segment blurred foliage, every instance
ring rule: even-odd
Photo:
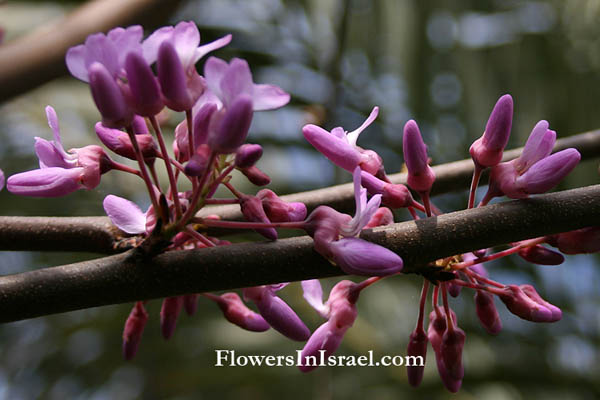
[[[278,84],[293,95],[292,104],[280,110],[256,115],[249,140],[265,145],[265,156],[258,164],[274,178],[272,188],[281,193],[311,189],[351,179],[306,145],[299,130],[307,122],[355,129],[375,104],[381,107],[380,118],[360,139],[360,144],[381,154],[390,173],[402,168],[401,129],[408,118],[418,120],[435,164],[467,157],[469,144],[480,135],[495,100],[505,92],[515,98],[515,117],[510,147],[520,146],[538,119],[547,119],[560,137],[600,127],[597,99],[600,94],[600,2],[593,0],[551,1],[510,1],[325,0],[189,0],[172,21],[196,20],[205,42],[231,31],[234,35],[233,44],[215,55],[225,58],[247,57],[258,81]],[[215,349],[233,349],[239,354],[291,355],[302,346],[271,332],[253,335],[226,323],[214,305],[201,299],[198,314],[192,318],[182,315],[175,336],[167,343],[159,335],[159,300],[149,303],[150,319],[136,360],[126,364],[120,354],[122,327],[131,305],[103,307],[8,324],[0,326],[0,399],[168,399],[357,398],[450,398],[437,376],[431,350],[422,387],[414,389],[407,385],[404,368],[323,368],[306,375],[293,368],[215,368]],[[466,334],[466,378],[457,398],[516,399],[588,399],[600,397],[600,276],[597,256],[575,256],[559,267],[534,267],[514,257],[490,265],[491,276],[504,283],[533,282],[542,295],[565,310],[563,320],[552,325],[534,324],[514,318],[498,303],[505,329],[496,337],[488,337],[478,325],[469,292],[451,301]],[[65,147],[80,147],[94,140],[93,124],[98,118],[86,86],[71,77],[60,79],[0,106],[1,166],[7,174],[37,167],[32,147],[34,136],[50,137],[42,107],[51,103],[59,114]],[[363,354],[372,348],[377,356],[403,354],[416,318],[420,279],[409,276],[387,280],[361,295],[358,320],[346,336],[339,354]],[[102,185],[93,192],[80,191],[62,199],[23,199],[3,192],[0,201],[4,215],[100,215],[102,198],[111,192],[144,204],[143,188],[137,181],[113,173],[105,176]],[[72,2],[9,2],[0,3],[0,22],[9,40],[74,7]],[[5,274],[85,259],[95,255],[4,252],[0,264],[0,272]],[[282,294],[314,330],[321,322],[302,300],[299,285],[291,285]],[[598,183],[597,159],[581,164],[562,188]],[[463,208],[467,198],[463,191],[434,199],[443,210]],[[235,182],[249,192],[255,190],[240,179]],[[181,117],[172,114],[169,124],[172,128]],[[336,280],[326,280],[328,290]]]

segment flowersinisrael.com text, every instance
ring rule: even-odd
[[[326,350],[320,350],[318,356],[309,356],[304,359],[301,356],[302,351],[298,349],[295,355],[237,355],[234,350],[215,349],[216,358],[215,367],[259,367],[264,366],[271,367],[314,366],[322,367],[326,366],[335,367],[360,367],[415,366],[424,366],[424,357],[418,356],[386,355],[375,359],[372,349],[367,354],[358,356],[354,355],[340,355],[326,357]]]

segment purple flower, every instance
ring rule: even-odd
[[[166,340],[170,339],[174,333],[176,325],[177,320],[183,306],[183,296],[176,296],[174,297],[169,297],[164,299],[162,305],[160,316],[161,333]]]
[[[272,191],[268,189],[264,189],[259,191],[256,195],[262,202],[263,208],[269,220],[273,222],[291,222],[302,221],[306,218],[307,210],[303,202],[285,202]]]
[[[543,300],[531,285],[508,285],[503,289],[503,293],[498,295],[508,308],[510,312],[518,316],[523,319],[534,322],[555,322],[561,319],[562,313],[560,309]]]
[[[114,78],[121,77],[127,55],[131,52],[142,52],[142,47],[141,42],[143,35],[143,30],[141,26],[135,25],[125,29],[120,27],[110,30],[107,35],[100,33],[93,34],[88,36],[84,44],[73,47],[68,50],[66,56],[66,61],[67,67],[73,76],[85,82],[90,82],[89,69],[92,64],[97,62],[104,66],[110,75]]]
[[[482,290],[477,290],[475,296],[474,296],[476,308],[476,313],[481,324],[488,333],[492,335],[496,335],[502,330],[502,322],[495,306],[492,294]]]
[[[524,198],[531,194],[543,193],[553,188],[577,165],[581,157],[576,149],[571,148],[549,155],[556,140],[556,133],[548,128],[548,123],[542,120],[538,122],[531,133],[520,157],[514,160],[498,164],[492,168],[488,191],[483,201],[485,205],[493,197],[505,195],[511,198]]]
[[[336,165],[352,173],[358,165],[359,167],[372,175],[376,175],[379,171],[381,167],[381,162],[374,152],[365,151],[356,145],[359,135],[363,131],[374,121],[378,114],[378,107],[374,107],[370,115],[360,127],[351,132],[347,132],[341,127],[336,127],[330,132],[313,124],[305,125],[302,130],[304,136],[309,143]]]
[[[142,302],[137,302],[131,311],[125,323],[123,334],[123,355],[126,360],[131,360],[137,352],[145,326],[148,320],[148,314],[146,311]]]
[[[302,283],[305,298],[314,309],[322,316],[328,320],[324,323],[313,333],[303,349],[301,354],[302,364],[299,368],[302,372],[308,372],[316,368],[316,364],[310,360],[317,360],[320,352],[324,351],[325,359],[331,355],[336,351],[340,344],[346,331],[352,326],[357,316],[356,302],[358,297],[359,291],[356,284],[350,281],[346,280],[341,281],[332,288],[329,298],[324,305],[322,301],[322,290],[318,280],[309,280]]]
[[[292,340],[303,341],[307,339],[310,335],[310,331],[296,314],[282,299],[275,295],[275,292],[286,286],[287,284],[261,286],[243,289],[244,299],[253,301],[257,306],[261,315],[269,324],[273,328]]]
[[[511,96],[507,94],[499,98],[493,109],[486,126],[483,136],[475,141],[470,148],[470,153],[475,163],[482,168],[492,167],[498,164],[502,158],[503,151],[509,139],[512,124],[513,108],[513,101]]]
[[[282,107],[289,102],[290,96],[280,88],[274,85],[262,84],[254,84],[248,63],[244,60],[238,58],[234,58],[228,63],[221,59],[215,57],[211,57],[207,60],[204,68],[206,83],[210,92],[207,99],[202,99],[197,106],[200,106],[207,102],[217,102],[218,106],[226,108],[230,107],[239,96],[244,95],[249,96],[252,102],[252,107],[254,111],[270,110]]]
[[[375,195],[367,203],[366,190],[361,188],[361,168],[356,167],[353,176],[356,210],[355,216],[351,219],[347,214],[342,214],[326,206],[321,206],[314,210],[308,218],[305,229],[314,238],[315,250],[339,267],[346,273],[367,276],[377,275],[381,276],[393,274],[399,272],[403,266],[402,259],[395,253],[379,245],[354,237],[366,226],[378,209],[381,199],[381,195]],[[344,237],[338,240],[340,235]]]
[[[252,196],[244,195],[240,200],[240,206],[242,213],[247,220],[253,222],[271,223],[271,222],[267,216],[263,207],[262,201],[257,196]],[[255,231],[270,240],[276,240],[278,236],[277,231],[273,228],[263,228],[259,229],[255,229]]]
[[[381,200],[383,204],[392,208],[403,208],[413,206],[415,202],[408,188],[402,184],[394,184],[385,182],[365,171],[361,171],[361,185],[366,188],[369,194],[375,195],[376,194],[381,194],[382,196]]]
[[[547,237],[546,241],[551,245],[558,248],[562,253],[569,254],[594,253],[600,251],[600,227],[594,226],[558,234]]]
[[[36,137],[35,149],[39,159],[40,169],[28,171],[11,176],[7,181],[7,189],[15,194],[38,197],[56,197],[65,195],[81,188],[92,189],[99,185],[101,175],[111,169],[112,162],[99,146],[91,145],[78,149],[72,149],[68,154],[64,149],[61,142],[60,133],[57,115],[51,106],[46,106],[46,112],[49,125],[53,132],[55,140],[51,141]]]
[[[126,132],[118,129],[109,128],[98,122],[95,126],[95,130],[98,137],[104,145],[117,154],[132,160],[136,160],[134,149],[129,136]],[[145,159],[151,159],[156,157],[158,153],[156,144],[153,137],[148,132],[142,133],[136,132],[136,140],[141,152]],[[140,126],[146,126],[144,125],[140,125],[139,119],[144,119],[136,115],[134,118],[134,122]]]

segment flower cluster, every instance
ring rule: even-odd
[[[110,152],[136,163],[136,167],[115,161],[97,144],[65,151],[61,141],[58,118],[51,106],[45,109],[54,140],[34,139],[40,168],[8,177],[7,189],[14,194],[42,197],[63,196],[80,189],[94,189],[109,170],[137,175],[146,186],[151,205],[144,211],[127,199],[109,194],[102,202],[112,222],[125,233],[144,239],[160,238],[165,251],[225,246],[230,242],[205,234],[208,227],[252,229],[269,240],[277,240],[277,228],[301,229],[313,238],[315,250],[345,273],[368,277],[358,283],[343,279],[332,288],[326,303],[319,280],[302,281],[305,299],[326,321],[312,333],[290,306],[278,294],[288,283],[244,288],[241,292],[191,294],[163,299],[160,317],[161,331],[166,340],[173,335],[181,310],[194,315],[200,295],[216,303],[228,321],[246,330],[260,332],[273,328],[294,341],[306,342],[301,355],[306,361],[323,350],[328,355],[334,353],[357,317],[357,302],[361,291],[382,279],[401,273],[404,261],[393,251],[358,237],[362,229],[391,224],[394,219],[391,209],[406,208],[415,219],[441,214],[429,197],[435,178],[417,122],[407,121],[403,134],[404,158],[408,172],[407,186],[389,181],[381,157],[374,151],[357,146],[358,136],[372,124],[380,112],[376,106],[361,127],[349,132],[338,126],[330,131],[315,125],[304,125],[302,132],[307,141],[332,162],[352,174],[356,211],[352,217],[323,204],[309,213],[304,203],[287,202],[267,188],[254,195],[242,193],[229,181],[235,169],[257,186],[266,186],[271,179],[255,165],[264,151],[260,145],[245,143],[255,111],[273,110],[287,104],[291,97],[277,86],[254,83],[247,61],[235,58],[228,62],[215,57],[206,59],[203,76],[195,69],[199,59],[231,42],[231,34],[202,46],[196,24],[184,21],[173,27],[162,27],[144,39],[140,25],[89,36],[84,44],[71,48],[65,57],[70,74],[87,83],[102,119],[94,127],[99,139]],[[491,280],[481,263],[514,253],[535,263],[561,264],[563,255],[541,245],[546,242],[567,254],[598,251],[600,229],[594,227],[511,244],[509,249],[487,256],[485,250],[441,259],[423,270],[424,280],[417,325],[409,339],[407,355],[426,357],[427,343],[431,342],[442,381],[450,391],[458,391],[464,375],[462,356],[465,337],[449,304],[448,295],[458,296],[463,286],[474,290],[477,314],[486,331],[496,335],[502,327],[493,299],[496,295],[514,315],[535,322],[553,322],[562,318],[560,309],[545,301],[531,285],[505,285]],[[550,190],[575,167],[581,156],[572,148],[551,155],[556,135],[544,120],[536,125],[519,159],[501,163],[503,149],[507,144],[512,122],[513,99],[507,94],[497,102],[482,137],[471,146],[475,169],[468,207],[473,207],[480,174],[486,168],[492,168],[489,189],[480,206],[497,196],[520,198]],[[136,302],[124,326],[123,353],[126,359],[134,358],[149,316],[142,301]],[[238,204],[246,221],[223,221],[217,216],[199,217],[198,210],[210,204]],[[185,113],[185,119],[176,126],[170,156],[158,116],[164,108]],[[415,386],[422,382],[423,368],[408,367],[408,381]],[[424,328],[425,307],[430,285],[434,286],[427,333]],[[168,186],[158,180],[157,161],[164,163]],[[216,192],[223,185],[231,194],[231,198],[214,198]],[[187,180],[192,190],[180,191],[180,180]],[[306,373],[314,368],[307,363],[299,368]],[[410,189],[421,197],[421,202],[415,200]],[[246,305],[251,302],[257,307],[255,312]],[[0,185],[4,185],[4,176],[0,170]]]

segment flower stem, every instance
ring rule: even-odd
[[[429,282],[425,279],[424,278],[421,293],[419,308],[418,320],[417,321],[416,329],[420,328],[423,332],[424,331],[424,327],[423,325],[424,321],[424,317],[425,305],[427,297],[429,286]]]
[[[478,184],[480,180],[483,169],[476,163],[475,163],[470,190],[468,204],[468,208],[474,208],[475,196]]]
[[[211,241],[206,237],[195,230],[190,226],[186,226],[186,232],[199,241],[204,244],[208,247],[216,247],[216,244]]]
[[[533,239],[525,241],[518,245],[502,251],[482,257],[476,258],[472,260],[454,264],[451,266],[455,270],[461,270],[468,267],[485,262],[501,258],[515,253],[519,251],[524,248],[536,245],[545,242],[544,236],[539,238]]]
[[[193,218],[192,222],[201,224],[205,226],[236,229],[251,229],[274,228],[303,229],[305,225],[305,221],[293,222],[264,223],[256,222],[225,221],[206,218]]]
[[[169,158],[167,150],[161,130],[157,120],[155,116],[149,117],[149,118],[154,131],[156,135],[165,164],[170,185],[170,191],[175,207],[176,215],[176,219],[180,218],[182,214],[181,204],[180,204],[176,182],[171,163],[168,159]]]

